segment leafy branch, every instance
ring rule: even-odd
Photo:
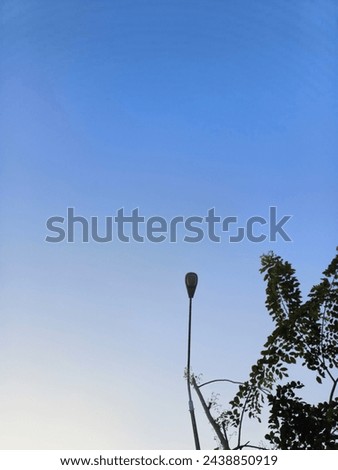
[[[244,416],[260,420],[265,396],[269,407],[269,425],[270,431],[265,437],[275,448],[288,449],[337,449],[338,400],[335,396],[338,382],[337,372],[338,364],[338,254],[331,262],[324,272],[320,282],[311,289],[307,300],[303,303],[299,282],[290,263],[285,261],[280,257],[271,252],[261,257],[261,272],[266,283],[266,308],[276,326],[265,342],[259,358],[252,367],[247,381],[239,382],[228,379],[219,379],[211,380],[200,385],[192,377],[192,383],[223,449],[230,448],[226,432],[231,427],[237,429],[238,436],[236,449],[250,446],[249,443],[241,444]],[[298,363],[314,373],[317,383],[322,384],[326,378],[332,383],[327,401],[313,405],[305,402],[295,393],[304,386],[298,381],[284,382],[289,376],[289,366]],[[217,419],[213,418],[204,401],[200,388],[216,382],[226,382],[238,384],[238,391],[229,404],[229,408],[221,413]]]

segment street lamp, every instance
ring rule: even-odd
[[[189,400],[189,409],[191,417],[192,426],[195,443],[196,450],[200,450],[200,446],[195,416],[194,409],[191,392],[190,375],[190,368],[191,334],[192,308],[192,300],[194,296],[198,281],[198,277],[196,273],[190,272],[185,275],[185,282],[188,294],[189,300],[189,312],[188,335],[188,342],[187,365],[187,384]]]

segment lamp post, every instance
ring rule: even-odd
[[[188,334],[188,342],[187,365],[187,385],[189,401],[189,410],[191,418],[193,432],[196,450],[200,450],[200,446],[195,415],[193,402],[192,399],[190,379],[190,367],[191,345],[191,334],[192,312],[192,301],[197,285],[198,281],[198,277],[196,273],[190,272],[185,275],[185,282],[188,294],[189,300],[189,311]]]

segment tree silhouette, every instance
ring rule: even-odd
[[[248,379],[239,385],[237,393],[229,404],[229,408],[214,417],[201,392],[201,387],[214,382],[223,381],[234,382],[228,379],[219,379],[201,384],[192,374],[191,381],[208,419],[212,426],[218,439],[220,449],[230,449],[228,433],[233,427],[237,432],[237,444],[232,448],[256,447],[242,441],[242,429],[245,416],[260,421],[263,408],[266,404],[269,412],[269,432],[264,436],[271,447],[277,449],[338,449],[338,400],[336,396],[338,359],[338,255],[336,255],[324,272],[319,284],[312,287],[306,301],[303,302],[298,280],[290,263],[270,251],[261,257],[261,272],[266,283],[266,307],[274,323],[274,329],[268,337],[258,360],[252,367]],[[288,381],[289,369],[292,364],[300,364],[313,373],[313,379],[319,384],[327,384],[329,389],[327,400],[316,404],[307,403],[296,393],[305,386],[299,381]]]

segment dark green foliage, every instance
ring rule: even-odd
[[[230,403],[231,408],[219,417],[217,421],[227,427],[232,426],[238,429],[240,447],[240,435],[244,415],[259,420],[265,398],[270,408],[269,427],[270,431],[265,438],[277,449],[337,449],[337,433],[338,403],[335,394],[338,378],[336,377],[338,364],[338,255],[334,258],[323,274],[320,283],[312,288],[306,301],[302,303],[302,298],[295,272],[291,265],[280,257],[271,252],[261,258],[261,272],[266,283],[266,307],[274,322],[275,328],[267,340],[256,364],[252,366],[248,380],[240,386],[236,395]],[[298,363],[313,372],[315,381],[321,384],[325,382],[329,384],[329,394],[327,401],[313,405],[305,402],[295,393],[304,386],[299,382],[284,383],[289,374],[289,365]]]
[[[312,405],[305,402],[295,394],[294,390],[299,389],[303,387],[302,383],[293,381],[283,386],[278,385],[275,394],[268,395],[268,399],[271,406],[271,410],[269,422],[270,433],[265,436],[276,448],[283,449],[293,449],[330,450],[337,449],[335,431],[337,430],[338,414],[338,400],[336,399],[329,402],[319,403],[316,405]]]

